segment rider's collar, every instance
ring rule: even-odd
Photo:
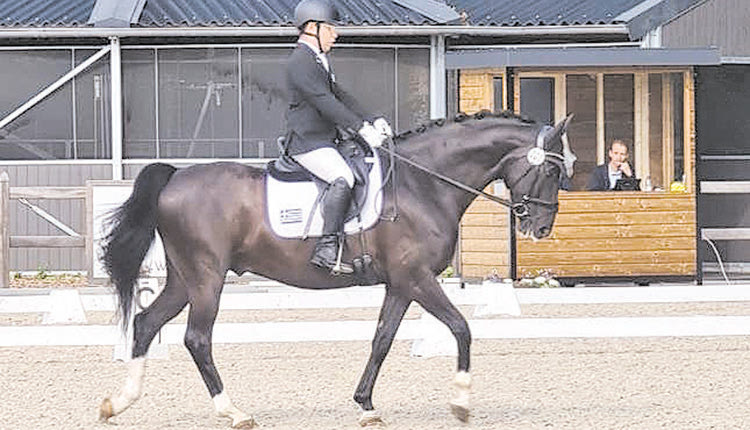
[[[320,49],[314,44],[304,39],[300,39],[298,42],[307,46],[317,55],[321,55],[322,53]]]

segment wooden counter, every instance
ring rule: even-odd
[[[610,277],[646,278],[650,276],[695,276],[695,195],[685,193],[673,194],[664,192],[560,192],[560,208],[551,237],[537,242],[521,238],[517,240],[517,276],[532,275],[543,269],[551,270],[556,276],[585,278]],[[501,276],[508,275],[507,213],[505,209],[485,200],[477,200],[462,221],[461,251],[462,275],[466,277],[485,277],[495,271]]]

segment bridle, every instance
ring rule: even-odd
[[[529,204],[535,204],[550,207],[557,209],[559,203],[543,200],[537,196],[523,195],[520,201],[513,201],[495,196],[469,186],[419,164],[399,154],[393,149],[382,145],[379,149],[411,166],[437,178],[458,188],[510,208],[513,214],[522,219],[529,216]],[[527,152],[527,160],[530,166],[524,174],[512,184],[508,184],[511,188],[534,170],[539,171],[547,161],[559,167],[561,176],[564,168],[564,156],[544,150],[544,144],[548,135],[555,130],[552,126],[544,125],[537,136],[536,145]],[[538,174],[529,193],[537,191],[539,180]],[[394,147],[392,139],[388,138],[389,146]]]
[[[533,171],[540,171],[545,163],[549,162],[557,166],[559,171],[558,182],[560,181],[564,171],[564,156],[560,154],[549,152],[544,150],[544,144],[550,133],[554,132],[554,128],[546,124],[540,131],[537,136],[536,145],[527,152],[527,160],[530,166],[523,175],[513,182],[508,184],[508,187],[512,189],[515,185]],[[529,193],[523,195],[520,202],[515,202],[511,208],[512,212],[518,217],[522,219],[529,216],[529,205],[530,203],[553,208],[556,212],[558,208],[558,203],[545,200],[538,197],[529,196],[529,194],[539,195],[538,188],[541,175],[537,173]]]

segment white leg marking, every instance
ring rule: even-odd
[[[145,371],[146,358],[144,357],[135,358],[128,362],[128,375],[121,393],[117,396],[111,399],[113,416],[119,414],[133,404],[141,396],[143,379]]]
[[[456,395],[450,402],[452,412],[459,420],[464,422],[468,421],[470,405],[471,383],[471,375],[467,372],[461,371],[456,374],[454,381],[454,385],[456,388]]]
[[[232,427],[236,428],[241,426],[249,428],[253,427],[255,424],[254,419],[249,415],[240,410],[234,406],[226,392],[221,392],[214,397],[213,400],[217,416],[232,418]]]
[[[377,427],[384,426],[384,423],[379,412],[374,410],[367,411],[362,411],[361,415],[358,422],[361,427]]]

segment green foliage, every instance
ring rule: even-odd
[[[45,267],[40,265],[39,267],[38,265],[37,273],[35,274],[35,278],[41,280],[47,279],[49,277],[49,273],[47,271]]]
[[[446,267],[446,268],[440,275],[441,278],[448,278],[453,277],[454,273],[454,268],[450,265]]]

